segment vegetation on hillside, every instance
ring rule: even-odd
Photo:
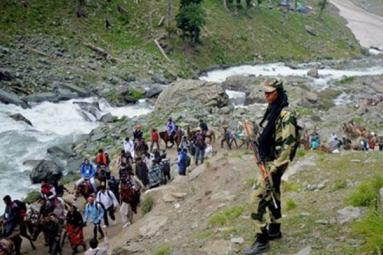
[[[75,1],[43,1],[35,0],[25,1],[12,0],[0,2],[0,44],[9,45],[15,42],[16,35],[26,36],[31,40],[44,40],[63,48],[76,58],[92,51],[83,45],[88,43],[104,49],[117,59],[120,68],[139,75],[146,75],[150,72],[161,70],[167,75],[187,77],[197,71],[216,65],[234,64],[257,61],[298,60],[310,60],[324,58],[348,58],[360,55],[360,49],[351,32],[344,25],[341,19],[333,15],[326,8],[321,19],[317,18],[318,0],[307,1],[313,7],[314,11],[308,14],[289,12],[286,17],[278,8],[268,9],[265,3],[258,8],[245,9],[243,6],[235,16],[226,9],[221,1],[209,0],[202,1],[206,23],[201,32],[201,43],[193,47],[180,38],[181,33],[176,27],[175,17],[178,13],[179,1],[173,1],[172,19],[167,26],[163,21],[167,14],[167,1],[129,1],[125,0],[95,1],[83,1],[82,17],[77,17],[78,6]],[[157,48],[154,39],[158,39],[171,61],[167,61]],[[307,32],[307,25],[315,32],[316,36]]]

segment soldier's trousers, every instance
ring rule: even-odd
[[[271,189],[267,187],[263,180],[260,181],[260,184],[256,191],[252,194],[251,203],[251,207],[253,211],[250,217],[256,222],[256,233],[262,233],[265,229],[268,224],[273,223],[280,223],[279,221],[282,215],[281,212],[281,204],[280,199],[281,195],[280,192],[280,188],[282,176],[286,169],[287,165],[277,169],[271,176]],[[274,205],[271,194],[273,194],[277,206]]]

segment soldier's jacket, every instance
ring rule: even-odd
[[[279,117],[276,122],[274,137],[275,145],[275,154],[276,156],[274,160],[266,163],[266,167],[267,166],[271,172],[275,171],[279,168],[288,164],[290,160],[290,155],[294,146],[297,142],[296,127],[295,122],[296,124],[296,115],[292,110],[288,108],[284,108],[281,112]]]

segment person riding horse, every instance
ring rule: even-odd
[[[172,143],[172,147],[174,144],[174,136],[176,132],[176,127],[175,123],[172,119],[171,116],[168,120],[168,121],[166,125],[166,130],[169,137],[169,141]]]

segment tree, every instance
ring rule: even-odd
[[[205,14],[202,8],[201,4],[201,0],[181,0],[181,6],[179,12],[176,17],[177,26],[182,32],[182,36],[183,40],[189,39],[191,43],[196,43],[200,42],[200,32],[201,28],[205,23],[205,17],[204,19]]]

